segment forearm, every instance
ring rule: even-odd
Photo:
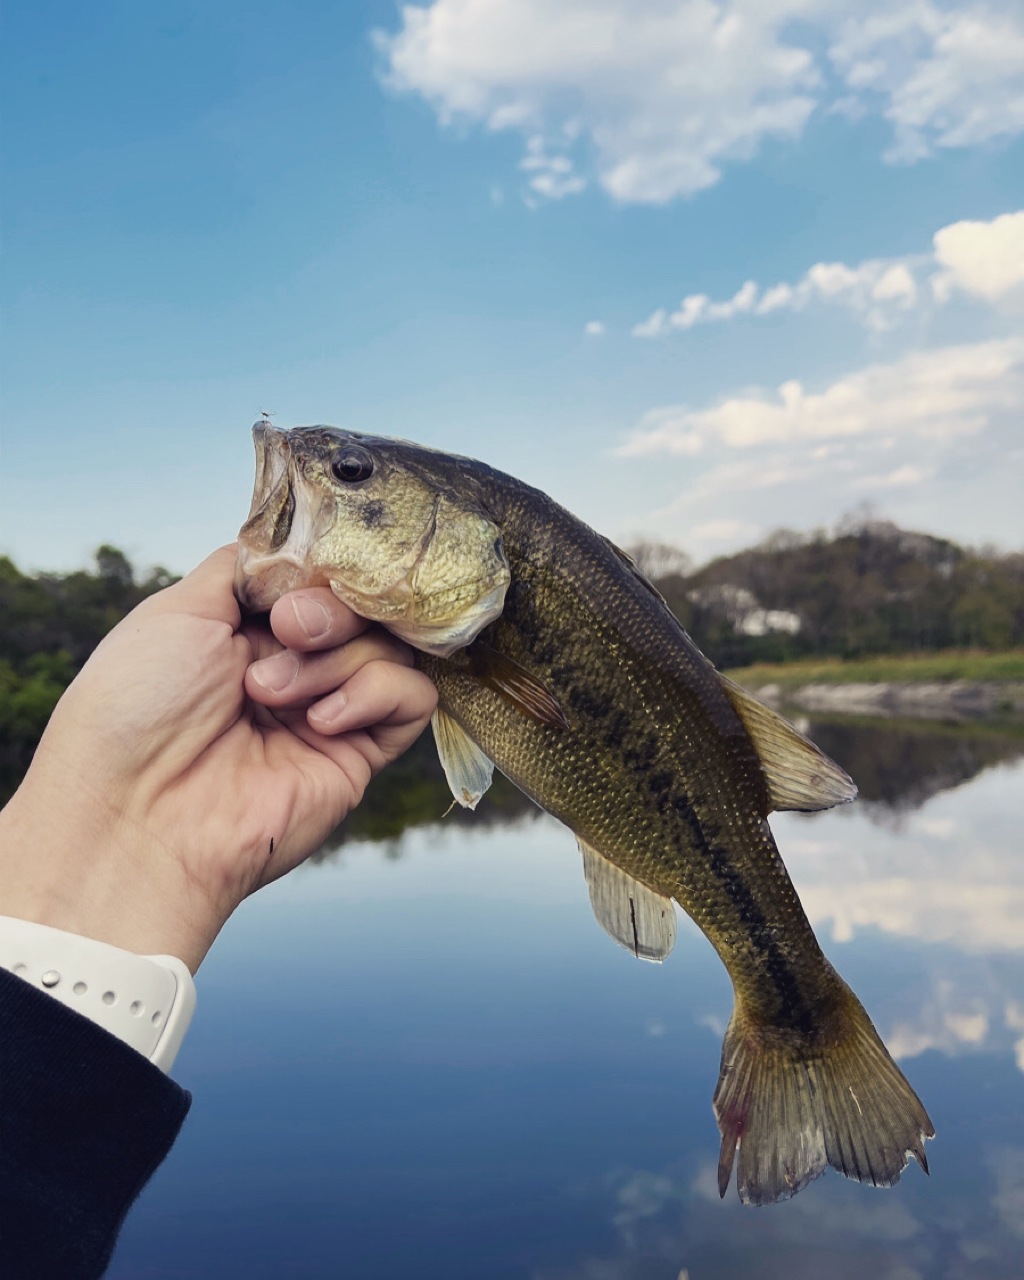
[[[69,1280],[93,1280],[104,1272],[127,1209],[171,1148],[189,1108],[190,1096],[141,1055],[105,1031],[0,968],[0,1222],[0,1252],[4,1280],[36,1280],[51,1276]]]

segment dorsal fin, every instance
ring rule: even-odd
[[[719,675],[726,694],[747,731],[760,759],[769,788],[771,810],[815,811],[853,800],[857,794],[857,788],[848,774],[781,716],[766,706],[725,676]]]
[[[455,800],[464,807],[474,809],[482,796],[490,787],[493,775],[493,763],[469,737],[457,722],[439,707],[432,716],[431,723],[440,760]]]
[[[588,884],[591,903],[597,921],[614,940],[638,958],[656,962],[662,962],[672,950],[676,937],[675,913],[671,899],[656,893],[627,874],[577,836],[583,859],[585,876]]]

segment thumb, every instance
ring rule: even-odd
[[[237,543],[230,543],[216,550],[180,581],[148,598],[138,607],[140,613],[150,616],[178,613],[225,623],[235,632],[241,624],[241,612],[233,591],[234,572],[237,553]]]

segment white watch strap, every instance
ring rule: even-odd
[[[141,956],[99,941],[29,921],[0,915],[0,965],[96,1023],[144,1055],[166,1073],[172,1065],[194,1012],[196,993],[190,972],[181,960],[170,956]]]

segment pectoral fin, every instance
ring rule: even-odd
[[[455,720],[438,707],[432,717],[431,722],[440,760],[455,800],[464,807],[474,809],[491,784],[494,764],[468,736]]]
[[[630,951],[638,958],[656,962],[662,962],[671,951],[677,938],[674,908],[670,899],[654,892],[627,874],[583,841],[578,840],[583,859],[585,876],[589,889],[591,904],[598,922],[619,945]]]
[[[726,677],[720,676],[725,692],[748,733],[759,756],[769,787],[771,808],[776,811],[789,810],[816,811],[856,798],[857,789],[850,776],[783,718]]]
[[[499,694],[524,715],[541,724],[568,729],[569,723],[558,701],[542,683],[519,663],[478,640],[467,652],[470,659],[470,675]]]

